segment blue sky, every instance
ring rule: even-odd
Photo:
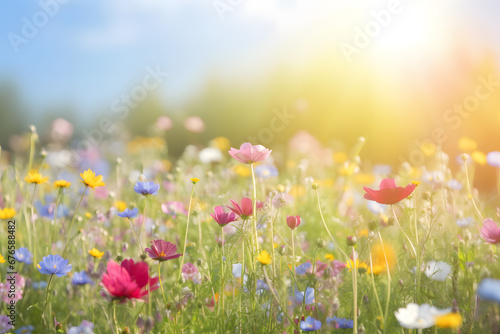
[[[22,35],[23,17],[32,21],[35,14],[42,10],[39,1],[8,1],[3,3],[0,18],[0,33],[3,37],[0,43],[0,78],[12,78],[19,85],[22,95],[32,112],[41,113],[45,107],[65,103],[75,106],[82,115],[103,110],[117,97],[139,82],[145,74],[146,66],[159,66],[170,74],[160,91],[168,104],[179,106],[202,87],[207,75],[214,74],[230,77],[249,77],[265,72],[267,68],[276,64],[280,52],[290,58],[303,56],[320,41],[326,43],[335,41],[335,37],[320,36],[315,42],[302,32],[329,19],[332,26],[346,19],[345,11],[348,2],[319,0],[304,1],[284,0],[280,1],[264,0],[242,1],[220,19],[213,5],[218,1],[152,0],[68,0],[66,4],[60,4],[58,10],[28,43],[19,47],[19,52],[15,53],[9,41],[9,32]],[[497,40],[499,1],[468,2],[459,0],[453,2],[471,26],[481,21],[487,33],[481,37]],[[373,0],[374,6],[384,6],[387,1]],[[41,0],[47,3],[57,0]]]

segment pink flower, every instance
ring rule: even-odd
[[[109,261],[107,265],[107,271],[103,276],[102,282],[99,284],[105,288],[103,296],[109,296],[115,299],[125,300],[126,299],[140,299],[148,294],[147,285],[149,284],[151,292],[158,288],[158,277],[153,278],[149,277],[149,266],[144,262],[133,263],[135,262],[131,259],[122,261],[121,266],[112,260]]]
[[[205,129],[205,125],[203,121],[200,117],[196,116],[192,116],[187,118],[184,123],[185,128],[190,132],[199,133],[203,132]]]
[[[499,244],[500,242],[500,228],[498,227],[497,226],[495,222],[489,218],[488,218],[484,220],[483,225],[480,232],[481,232],[481,237],[487,242],[493,244]]]
[[[374,190],[367,187],[362,187],[366,192],[364,198],[368,200],[376,201],[377,203],[389,205],[395,204],[399,202],[409,196],[414,190],[416,186],[415,184],[410,184],[405,187],[397,187],[394,179],[385,178],[381,181],[380,186],[380,190]]]
[[[330,265],[333,270],[333,276],[334,276],[341,272],[346,266],[347,265],[343,262],[337,260],[333,260]]]
[[[268,149],[261,145],[252,145],[247,142],[241,145],[239,150],[232,147],[229,153],[232,157],[241,162],[247,164],[252,164],[256,162],[265,161],[269,156],[272,151]]]
[[[224,210],[222,206],[216,206],[214,209],[214,213],[210,214],[218,224],[222,227],[236,220],[236,215],[234,211],[229,213],[225,213]]]
[[[249,198],[243,198],[241,201],[241,206],[236,202],[232,200],[230,200],[233,205],[233,207],[227,206],[232,212],[239,216],[239,218],[243,220],[247,220],[251,215],[252,217],[253,211],[252,200]]]
[[[166,131],[171,129],[173,125],[173,123],[171,119],[165,116],[160,116],[157,120],[155,124],[156,128],[160,130]]]
[[[201,276],[198,269],[194,264],[190,263],[186,263],[185,265],[184,263],[182,270],[182,274],[184,279],[193,281],[195,283],[199,284],[201,279]]]
[[[301,221],[301,220],[300,216],[293,216],[287,215],[287,219],[286,220],[288,227],[292,230],[293,230],[300,225]]]
[[[328,267],[328,264],[320,261],[316,261],[315,269],[315,273],[317,277],[322,277],[326,268]],[[311,274],[312,274],[312,266],[306,270],[306,273]]]
[[[293,196],[287,193],[280,192],[273,196],[272,203],[275,208],[279,208],[285,205],[290,201],[293,200]]]
[[[165,261],[178,258],[183,255],[176,253],[177,247],[175,244],[161,240],[155,240],[150,242],[153,244],[150,248],[146,248],[145,250],[153,260],[161,261]]]

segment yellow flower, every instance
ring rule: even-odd
[[[114,202],[114,206],[119,212],[123,212],[127,207],[126,203],[123,201],[122,201],[119,200]]]
[[[79,175],[84,179],[80,181],[88,187],[92,187],[90,188],[95,189],[95,187],[104,186],[105,184],[102,180],[102,175],[96,176],[94,172],[89,169]]]
[[[257,257],[257,259],[261,264],[266,265],[270,264],[271,262],[271,257],[267,251],[266,250],[262,250],[260,254]]]
[[[193,184],[195,184],[201,180],[198,178],[190,178],[190,180],[191,180]]]
[[[88,212],[84,214],[86,215],[85,216],[90,219],[91,217],[92,219],[92,214]]]
[[[360,237],[367,237],[369,233],[368,229],[362,229],[364,230],[360,230],[358,234],[359,236]]]
[[[0,253],[0,263],[5,263],[5,259]]]
[[[50,178],[48,177],[44,177],[39,173],[36,171],[31,171],[33,172],[29,172],[25,177],[25,181],[32,184],[34,183],[37,184],[42,184],[46,182]]]
[[[9,219],[14,217],[16,213],[16,212],[14,208],[3,208],[5,209],[0,209],[0,219]]]
[[[477,147],[477,143],[473,140],[467,137],[463,137],[459,140],[458,145],[460,150],[466,152],[474,151]]]
[[[480,165],[485,165],[487,162],[486,155],[483,153],[479,151],[474,151],[471,155],[471,159],[472,157],[473,161]]]
[[[213,139],[213,142],[217,148],[218,147],[221,151],[226,151],[230,149],[231,144],[228,138],[224,137],[217,137]]]
[[[233,167],[233,171],[239,176],[245,178],[247,178],[251,176],[251,169],[247,165],[239,164]]]
[[[378,274],[385,273],[387,270],[387,264],[390,271],[396,263],[396,258],[395,253],[392,247],[389,244],[385,243],[383,248],[381,244],[377,244],[373,246],[371,251],[372,255],[372,260],[373,274],[377,275]]]
[[[368,265],[364,262],[360,262],[358,258],[356,261],[356,269],[358,270],[362,268],[363,269],[367,271],[368,271]],[[349,258],[349,262],[345,263],[350,272],[351,271],[351,267],[354,267],[354,262],[350,259]]]
[[[328,253],[328,254],[325,255],[325,259],[330,260],[328,261],[333,261],[334,259],[334,258],[333,254]]]
[[[411,183],[415,185],[416,187],[420,185],[422,183],[418,181],[412,181]]]
[[[71,184],[71,182],[64,180],[58,180],[54,182],[54,187],[57,188],[66,188],[70,186]]]
[[[454,313],[452,312],[435,318],[435,325],[440,328],[448,328],[455,329],[461,327],[462,323],[462,318],[459,313]]]
[[[92,248],[94,249],[88,251],[89,253],[92,257],[100,259],[104,254],[104,252],[101,252],[95,248]]]

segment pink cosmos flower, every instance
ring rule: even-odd
[[[330,265],[333,270],[333,276],[337,275],[339,273],[345,268],[346,268],[346,264],[343,262],[337,260],[333,260]]]
[[[322,277],[326,268],[328,267],[328,264],[320,261],[316,261],[316,264],[314,269],[317,277]],[[311,274],[313,269],[311,265],[306,271],[306,273]]]
[[[237,220],[235,212],[225,213],[223,207],[221,206],[216,206],[214,209],[214,213],[210,214],[218,224],[222,227],[232,222]]]
[[[395,204],[399,202],[409,196],[414,190],[416,186],[415,184],[410,184],[405,187],[397,187],[394,179],[385,178],[381,181],[380,186],[380,190],[374,190],[367,187],[362,187],[366,192],[364,198],[368,200],[376,201],[377,203],[389,205]]]
[[[229,151],[229,154],[235,159],[241,162],[246,164],[250,164],[266,160],[269,156],[272,151],[261,145],[253,145],[247,142],[241,145],[239,150],[234,148]]]
[[[301,220],[300,216],[293,216],[287,215],[287,219],[286,220],[288,227],[292,230],[293,230],[300,225],[301,221]]]
[[[151,292],[158,289],[158,277],[153,278],[149,277],[149,266],[144,262],[133,263],[135,262],[131,259],[122,261],[121,266],[112,260],[109,261],[107,265],[107,271],[103,276],[102,282],[100,284],[105,290],[103,296],[108,296],[114,299],[124,300],[127,299],[141,299],[147,295],[148,295],[147,285],[149,284]]]
[[[182,270],[182,274],[184,279],[193,281],[195,283],[199,284],[201,279],[201,276],[197,267],[193,264],[188,262],[189,263],[184,264]]]
[[[153,244],[150,248],[146,248],[145,250],[153,260],[161,261],[165,261],[178,258],[183,255],[176,253],[177,247],[175,244],[161,240],[155,240],[150,242]]]
[[[493,244],[499,244],[500,242],[500,229],[492,219],[488,218],[484,220],[483,225],[480,231],[481,233],[481,237],[487,242]]]
[[[248,198],[242,198],[241,203],[241,205],[237,205],[239,204],[233,200],[230,200],[233,205],[233,207],[227,206],[232,212],[239,216],[239,218],[243,219],[244,220],[248,219],[253,213],[252,199]]]

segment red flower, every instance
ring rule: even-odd
[[[300,216],[293,216],[287,215],[286,224],[287,222],[288,227],[292,230],[293,230],[300,225],[301,221],[301,220]]]
[[[105,293],[115,299],[141,299],[149,293],[149,291],[155,291],[158,287],[158,277],[153,278],[149,277],[149,266],[144,262],[133,263],[135,262],[131,259],[122,261],[121,266],[112,260],[107,263],[107,272],[104,273],[102,281],[100,285],[104,287]],[[148,291],[147,289],[148,282],[150,287]]]
[[[385,178],[381,181],[380,186],[380,190],[374,190],[367,187],[362,187],[366,192],[364,196],[365,199],[375,201],[381,204],[395,204],[408,197],[414,190],[416,186],[415,184],[411,184],[405,187],[397,187],[395,183],[394,179]]]
[[[155,240],[150,242],[153,244],[150,248],[146,248],[145,250],[153,260],[161,261],[165,261],[178,258],[183,255],[176,253],[178,247],[174,244],[163,240]]]

